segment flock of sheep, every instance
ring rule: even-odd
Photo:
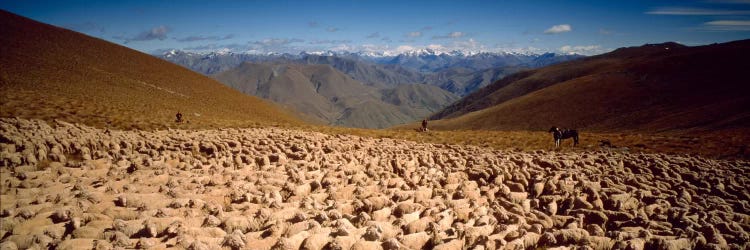
[[[366,138],[274,128],[201,130],[131,131],[105,130],[57,121],[48,125],[45,121],[0,118],[0,249],[54,248],[59,249],[102,249],[125,248],[154,249],[561,249],[750,249],[750,162],[739,160],[724,161],[688,156],[599,152],[574,153],[502,151],[477,147],[421,143],[399,140]]]

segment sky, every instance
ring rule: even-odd
[[[197,52],[229,51],[240,53],[292,53],[324,51],[359,51],[392,54],[426,48],[442,51],[460,50],[465,52],[574,53],[590,55],[603,53],[617,48],[672,41],[691,46],[732,41],[750,38],[750,0],[652,1],[554,1],[438,1],[366,1],[362,0],[348,1],[220,1],[169,1],[147,0],[115,1],[64,1],[2,0],[0,8],[35,20],[73,30],[151,54],[161,53],[174,49]]]

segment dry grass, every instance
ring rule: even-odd
[[[315,126],[304,126],[303,129],[330,134],[350,134],[364,137],[402,139],[426,143],[471,145],[485,147],[489,147],[500,150],[534,151],[539,150],[556,150],[564,152],[575,152],[605,150],[623,152],[640,153],[658,153],[698,155],[709,158],[732,159],[750,159],[750,150],[743,150],[750,138],[747,134],[740,131],[727,131],[697,134],[693,136],[687,136],[679,134],[599,133],[582,132],[580,136],[580,143],[578,147],[572,147],[572,139],[565,140],[561,148],[555,148],[552,137],[549,133],[541,131],[498,131],[476,130],[457,130],[453,131],[435,130],[426,133],[418,132],[405,126],[393,129],[377,130]],[[613,146],[612,148],[599,147],[602,140],[609,140]]]
[[[444,128],[454,130],[535,130],[548,129],[551,125],[595,131],[621,131],[656,132],[678,130],[700,131],[705,130],[720,130],[739,127],[750,128],[750,99],[747,94],[750,90],[747,80],[745,62],[750,55],[750,39],[734,42],[704,46],[671,48],[667,45],[647,46],[623,49],[601,55],[563,63],[510,76],[470,95],[448,107],[449,112],[437,113],[432,119],[453,118],[442,123]]]
[[[0,86],[0,116],[50,120],[57,119],[100,127],[109,127],[121,129],[162,129],[171,127],[194,128],[296,124],[298,120],[271,103],[255,97],[247,96],[209,78],[146,54],[98,39],[41,23],[5,12],[0,12],[0,24],[4,27],[0,32]],[[175,115],[179,110],[189,123],[175,124]]]

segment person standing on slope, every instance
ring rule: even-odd
[[[423,132],[427,132],[428,131],[427,126],[427,120],[425,119],[424,118],[422,122],[422,126],[421,128]]]

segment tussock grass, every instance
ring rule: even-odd
[[[328,134],[348,134],[367,137],[401,139],[426,143],[469,145],[484,147],[489,147],[500,150],[531,151],[543,150],[548,151],[553,150],[563,152],[603,151],[641,153],[659,153],[697,155],[709,158],[720,159],[750,159],[750,150],[743,151],[750,137],[741,131],[722,131],[701,133],[688,136],[677,133],[663,133],[659,134],[639,133],[621,133],[591,132],[581,131],[579,145],[574,148],[572,139],[564,140],[560,148],[555,148],[553,138],[549,133],[542,131],[501,131],[479,130],[432,130],[428,132],[418,132],[405,126],[393,129],[377,130],[316,126],[305,126],[301,129],[316,131]],[[600,147],[601,140],[609,140],[614,147]]]

